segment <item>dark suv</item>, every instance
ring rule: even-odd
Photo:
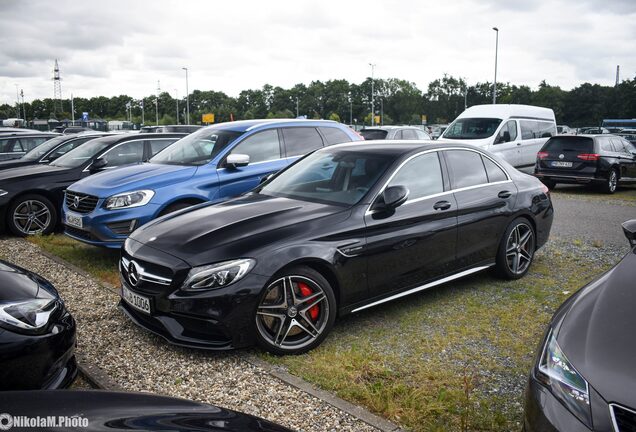
[[[636,146],[623,138],[615,135],[604,134],[602,135],[561,135],[550,138],[538,153],[535,168],[535,176],[542,180],[544,184],[550,188],[554,188],[557,183],[582,184],[591,184],[599,186],[605,193],[615,193],[619,182],[636,182]]]

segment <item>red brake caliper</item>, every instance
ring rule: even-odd
[[[306,284],[302,282],[298,282],[298,286],[300,290],[300,292],[303,297],[307,297],[313,294],[313,290]],[[311,307],[308,312],[312,320],[316,321],[318,317],[320,310],[320,306],[318,305],[314,305],[316,306]]]

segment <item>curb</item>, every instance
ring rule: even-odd
[[[309,394],[318,399],[383,432],[394,432],[403,430],[397,425],[359,406],[340,398],[329,392],[317,388],[300,378],[295,376],[284,370],[262,360],[252,353],[247,353],[243,358],[249,363],[263,370],[270,375],[289,385]],[[82,353],[76,353],[76,357],[80,371],[90,383],[100,389],[118,391],[125,390],[116,383],[97,366],[90,363]],[[111,292],[119,294],[119,289],[108,283],[97,279],[85,271],[59,257],[52,254],[36,245],[33,245],[38,248],[41,254],[57,263],[66,267],[80,275],[95,281],[98,285]]]

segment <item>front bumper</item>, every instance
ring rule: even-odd
[[[71,315],[67,313],[52,324],[51,331],[40,335],[30,335],[20,334],[5,330],[0,335],[0,390],[25,390],[66,388],[72,383],[77,375],[77,366],[74,354],[76,342],[76,329],[75,322]]]
[[[161,210],[161,206],[150,203],[144,206],[125,209],[107,210],[102,207],[104,199],[100,199],[92,212],[84,214],[74,212],[64,203],[62,210],[61,220],[64,225],[64,233],[73,239],[96,246],[119,249],[132,231],[157,217]],[[82,218],[82,228],[66,225],[66,216],[67,212]]]

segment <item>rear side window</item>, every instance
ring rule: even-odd
[[[594,142],[591,137],[575,136],[566,137],[560,136],[558,137],[553,137],[547,141],[542,150],[551,153],[565,153],[569,152],[586,153],[594,153]]]
[[[178,140],[178,138],[174,138],[172,139],[165,139],[149,140],[151,151],[151,156],[155,155],[162,150]]]
[[[443,182],[441,168],[437,151],[417,156],[410,160],[403,166],[400,169],[390,182],[388,186],[395,186],[399,185],[407,187],[409,191],[408,201],[443,192]]]
[[[505,181],[508,179],[506,174],[498,165],[488,158],[482,155],[482,159],[487,172],[488,180],[490,183],[494,182]]]
[[[601,146],[601,150],[609,152],[614,152],[615,148],[609,138],[600,138],[599,141]]]
[[[366,140],[381,140],[386,138],[388,132],[385,130],[373,129],[369,129],[371,130],[361,130],[360,133],[364,138]]]
[[[32,137],[28,138],[22,138],[20,139],[22,146],[22,148],[26,151],[32,150],[34,148],[43,143],[49,139],[51,139],[48,137]]]
[[[429,134],[428,136],[425,132],[424,132],[420,130],[417,130],[415,131],[417,135],[417,139],[422,140],[430,140]]]
[[[480,154],[476,152],[465,150],[446,150],[447,160],[450,166],[451,172],[451,181],[453,189],[468,187],[488,183],[488,177]]]
[[[521,129],[522,140],[541,138],[548,138],[554,136],[557,132],[555,124],[551,122],[542,120],[527,120],[523,119],[519,121]]]
[[[406,129],[402,130],[402,139],[409,140],[414,140],[418,139],[417,135],[415,131],[416,130],[409,129]]]
[[[334,127],[318,127],[319,131],[321,132],[324,137],[326,141],[326,145],[330,145],[342,143],[351,142],[352,140],[346,133],[338,128]]]
[[[287,157],[304,155],[323,146],[323,142],[321,137],[316,129],[311,127],[295,127],[293,128],[283,128],[282,131],[284,139]]]

